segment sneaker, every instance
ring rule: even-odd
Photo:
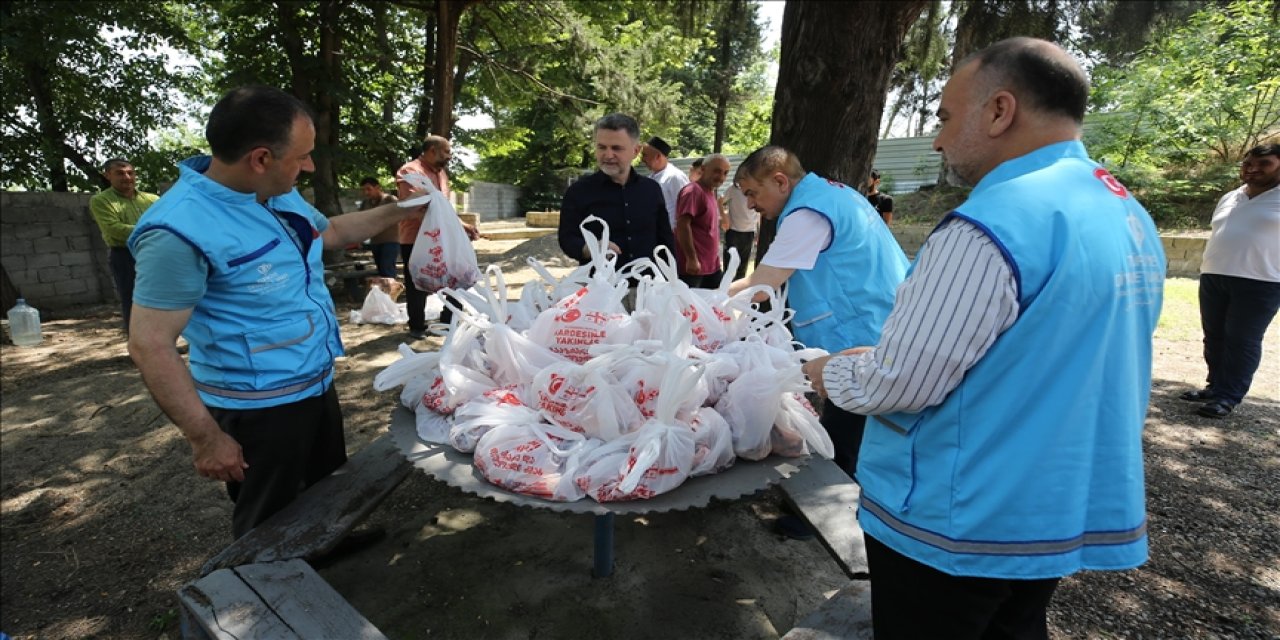
[[[426,336],[426,330],[410,330],[408,333],[411,338],[415,340],[423,340]]]

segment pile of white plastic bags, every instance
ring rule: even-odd
[[[581,225],[592,259],[563,278],[555,278],[534,258],[528,261],[539,277],[525,285],[518,300],[509,300],[502,272],[492,265],[471,290],[443,289],[453,299],[454,321],[439,352],[416,352],[401,344],[402,359],[378,374],[373,385],[379,392],[402,386],[401,403],[415,412],[419,438],[474,454],[474,465],[487,480],[508,490],[549,500],[573,501],[587,496],[601,502],[648,498],[674,489],[690,477],[721,472],[740,458],[755,461],[773,454],[795,457],[816,453],[831,458],[834,449],[804,393],[811,389],[800,370],[803,361],[826,353],[797,344],[785,327],[789,312],[768,287],[753,287],[729,297],[729,274],[717,290],[691,289],[677,278],[674,256],[662,246],[654,256],[617,269],[604,222],[592,216]],[[762,313],[750,299],[762,291],[771,297],[771,311]],[[634,311],[628,312],[622,303],[632,282],[637,284]],[[600,238],[586,228],[593,221],[604,229]],[[737,258],[734,254],[725,274],[735,272]]]

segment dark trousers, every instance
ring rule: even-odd
[[[1017,580],[952,576],[915,561],[891,549],[872,537],[864,534],[869,570],[871,576],[872,620],[875,640],[966,639],[1048,639],[1046,609],[1061,579]]]
[[[124,247],[110,247],[108,253],[108,262],[115,286],[121,305],[124,331],[128,335],[135,278],[135,260],[128,248]]]
[[[832,460],[852,478],[856,479],[856,469],[860,447],[865,429],[866,416],[845,411],[828,399],[823,400],[820,422],[827,432],[834,446],[835,456]]]
[[[755,237],[755,232],[741,232],[730,229],[725,231],[722,261],[726,267],[730,263],[729,248],[737,248],[740,262],[734,275],[734,280],[739,280],[745,277],[747,269],[751,256],[751,252]]]
[[[712,274],[702,275],[683,275],[679,276],[680,280],[691,288],[714,289],[719,287],[723,274],[723,270],[718,270]]]
[[[290,503],[305,489],[327,476],[346,462],[343,420],[336,390],[331,386],[324,394],[287,404],[263,409],[237,410],[209,407],[209,411],[223,430],[240,444],[247,467],[244,482],[227,482],[227,491],[234,504],[232,520],[234,537],[238,539]]]
[[[371,245],[371,252],[379,277],[392,278],[396,277],[396,264],[401,252],[401,245],[397,242],[389,242],[385,243],[376,243]]]
[[[1207,384],[1215,399],[1237,405],[1247,393],[1261,359],[1263,338],[1268,326],[1280,307],[1280,283],[1214,274],[1202,274],[1200,279],[1199,300],[1204,340],[1204,358],[1208,368]]]
[[[429,294],[420,290],[415,287],[410,273],[409,261],[413,245],[400,244],[400,249],[403,262],[403,273],[405,280],[405,295],[407,312],[409,317],[408,325],[409,331],[425,331],[427,327],[425,305]],[[452,310],[446,306],[441,312],[438,322],[449,325],[452,319]],[[459,302],[452,297],[448,297],[454,304],[460,306]]]

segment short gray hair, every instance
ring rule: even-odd
[[[593,128],[593,135],[602,129],[617,131],[624,131],[628,134],[632,141],[638,143],[640,136],[639,126],[636,120],[630,116],[620,113],[612,113],[597,120]]]

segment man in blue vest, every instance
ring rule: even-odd
[[[321,252],[365,239],[419,210],[388,204],[327,219],[301,197],[294,185],[301,171],[313,172],[314,124],[305,104],[277,89],[259,86],[233,89],[213,107],[205,132],[212,154],[182,161],[179,180],[139,221],[127,242],[138,263],[129,350],[157,404],[189,440],[198,474],[225,482],[234,505],[232,525],[237,539],[289,503],[306,487],[322,479],[346,461],[342,414],[333,384],[333,359],[343,353],[334,306],[324,282]],[[189,369],[183,362],[175,343],[180,334],[189,342]]]
[[[777,289],[788,286],[788,306],[796,312],[791,325],[795,338],[807,346],[834,352],[853,344],[873,344],[879,339],[880,329],[893,306],[895,292],[905,275],[908,262],[900,246],[865,197],[852,187],[806,172],[795,154],[779,146],[768,146],[751,153],[738,167],[734,181],[745,197],[749,207],[758,211],[769,226],[776,218],[777,234],[753,274],[730,285],[731,295],[751,286],[765,284]],[[834,443],[836,464],[853,478],[866,417],[846,411],[827,400],[822,407],[821,422]]]
[[[872,585],[873,622],[876,638],[1047,638],[1046,609],[1060,578],[1083,569],[1116,570],[1137,567],[1148,557],[1141,438],[1151,384],[1151,340],[1161,308],[1165,259],[1151,218],[1127,189],[1088,156],[1079,139],[1089,86],[1080,66],[1063,49],[1042,40],[1016,38],[1000,42],[962,61],[942,93],[935,148],[943,154],[953,178],[975,187],[967,200],[940,222],[917,256],[878,342],[804,365],[815,389],[844,409],[875,416],[868,422],[857,472],[861,487],[859,519],[864,531]]]

